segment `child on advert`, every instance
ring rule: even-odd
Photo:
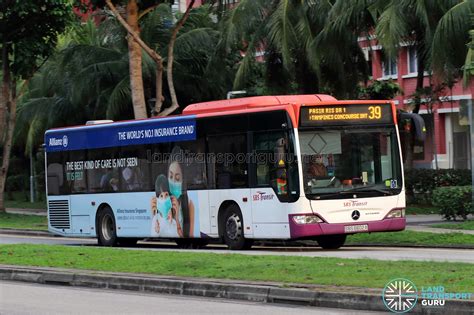
[[[176,222],[173,217],[173,214],[171,210],[172,206],[169,190],[169,184],[167,178],[163,175],[159,175],[155,182],[155,191],[156,197],[152,198],[151,205],[153,217],[152,220],[151,232],[151,236],[156,237],[177,237],[177,226]]]

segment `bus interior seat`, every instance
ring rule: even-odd
[[[231,188],[231,174],[228,172],[222,172],[224,173],[219,173],[217,179],[217,188],[220,189],[224,189]]]

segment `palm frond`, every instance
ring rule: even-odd
[[[126,107],[131,106],[131,95],[130,82],[129,77],[125,77],[115,86],[109,96],[107,105],[106,116],[109,119],[114,119],[121,116],[119,115],[126,110]]]
[[[443,75],[445,68],[459,68],[463,65],[467,52],[467,48],[466,44],[469,40],[469,36],[468,32],[471,26],[470,19],[474,11],[474,1],[464,1],[454,6],[441,18],[434,34],[432,47],[433,57],[432,61],[433,65],[433,68],[438,74]]]
[[[275,11],[271,16],[268,22],[267,27],[269,32],[268,37],[269,44],[270,44],[277,48],[283,58],[283,65],[290,71],[294,66],[294,60],[292,54],[292,52],[296,47],[298,45],[295,27],[293,24],[293,18],[299,18],[302,11],[296,10],[292,0],[282,0]],[[296,17],[292,15],[297,12],[301,13]]]
[[[241,61],[240,63],[234,79],[233,88],[234,90],[238,90],[245,86],[245,83],[250,73],[251,66],[254,61],[255,63],[255,52],[256,48],[255,46],[255,42],[251,41],[253,42],[250,42],[247,50],[244,57]]]
[[[381,15],[376,27],[376,33],[378,41],[380,42],[391,58],[396,58],[398,49],[400,43],[408,38],[410,34],[406,21],[406,16],[401,6],[396,3],[392,2]]]

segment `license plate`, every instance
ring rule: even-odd
[[[345,226],[344,228],[344,232],[346,233],[361,232],[368,231],[368,225],[366,224],[362,225],[355,225]]]

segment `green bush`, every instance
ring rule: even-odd
[[[29,178],[27,175],[21,174],[19,175],[11,175],[7,177],[6,184],[6,190],[9,191],[25,191],[29,189]]]
[[[463,186],[441,187],[434,189],[432,195],[433,205],[439,207],[442,215],[449,220],[457,218],[455,217],[460,217],[465,220],[468,214],[472,212],[472,186],[471,185],[467,186]]]
[[[437,170],[431,169],[414,169],[405,171],[405,184],[407,196],[410,203],[431,203],[432,194],[433,190],[439,187],[456,186],[464,186],[471,185],[471,171],[463,169],[441,169]]]

